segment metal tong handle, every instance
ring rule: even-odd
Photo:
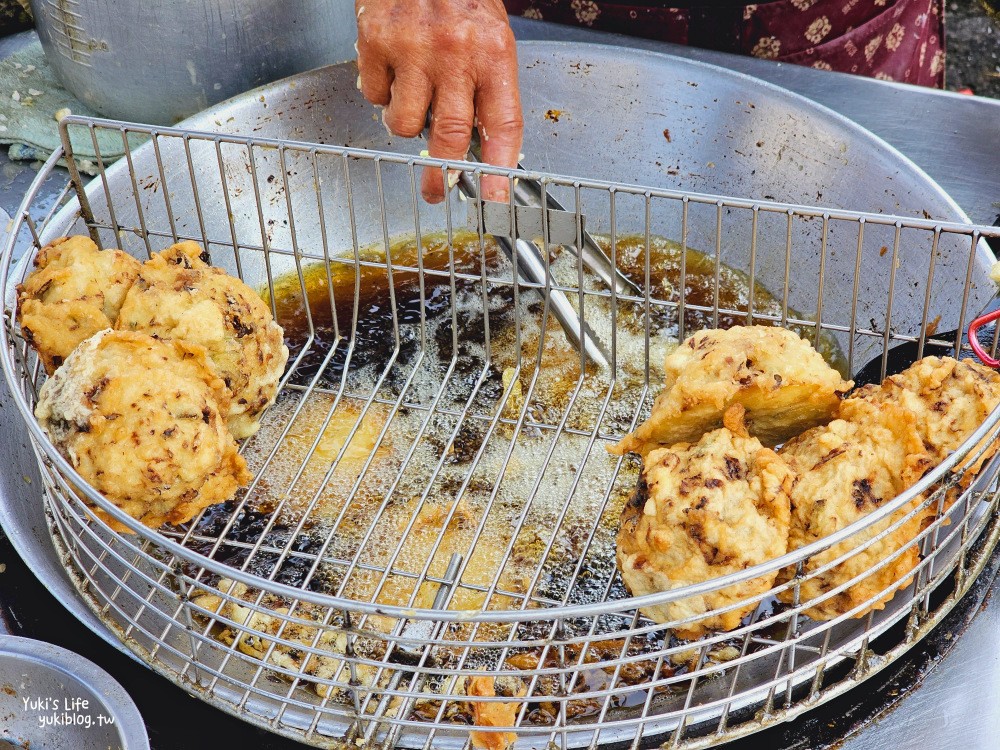
[[[611,260],[589,232],[584,228],[582,232],[582,248],[571,245],[564,245],[583,261],[585,267],[599,277],[607,287],[613,289],[618,294],[642,297],[643,291],[612,264]],[[541,207],[543,191],[540,183],[533,179],[521,178],[514,181],[513,194],[515,204],[519,205]],[[478,132],[473,131],[469,152],[475,161],[482,162],[480,138]],[[546,191],[545,196],[546,208],[561,211],[567,210],[558,200]],[[519,163],[516,167],[523,171],[524,167]]]
[[[575,349],[584,353],[586,358],[605,368],[609,367],[608,355],[596,335],[579,315],[564,293],[555,288],[555,284],[541,251],[535,243],[518,238],[512,244],[509,238],[494,234],[494,239],[515,266],[519,276],[528,282],[542,286],[548,290],[549,307],[563,329],[568,340]],[[463,171],[459,173],[458,188],[471,200],[479,200],[477,188],[469,174]]]
[[[557,289],[541,251],[534,243],[516,237],[511,239],[501,235],[493,235],[495,240],[514,265],[518,275],[526,281],[547,288],[549,305],[571,345],[588,359],[605,368],[610,367],[607,351],[593,331],[578,314],[563,292]],[[607,257],[589,234],[585,234],[583,260],[601,278],[620,293],[631,291],[642,294],[640,290],[614,268]],[[467,172],[459,171],[457,186],[466,197],[482,205],[475,183]],[[472,129],[467,161],[481,162],[481,144],[477,130]],[[515,180],[514,199],[527,201],[520,205],[534,206],[541,202],[527,193],[518,198],[518,187],[521,181]],[[428,136],[432,113],[428,112],[427,128],[423,135]],[[540,197],[541,186],[535,181],[525,181],[536,186]],[[550,196],[549,205],[554,208],[558,205]]]

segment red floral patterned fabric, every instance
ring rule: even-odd
[[[626,4],[593,0],[505,0],[510,14],[718,50],[753,55],[758,57],[889,80],[942,88],[944,83],[943,0],[782,0],[742,6],[669,8],[667,3]]]

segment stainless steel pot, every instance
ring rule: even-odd
[[[72,652],[45,642],[13,636],[0,636],[0,737],[24,747],[39,750],[53,750],[69,747],[80,750],[149,750],[149,744],[142,718],[136,706],[123,687],[104,671],[88,660]]]
[[[138,3],[133,0],[30,0],[47,59],[66,88],[84,102],[106,116],[158,124],[172,124],[215,103],[271,81],[320,66],[353,58],[357,28],[350,0],[300,0],[290,3],[277,0],[179,0],[175,2]]]

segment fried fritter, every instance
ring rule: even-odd
[[[624,509],[618,538],[617,561],[624,581],[633,595],[644,595],[710,580],[780,556],[787,551],[789,520],[789,494],[795,477],[783,459],[744,431],[738,419],[733,423],[729,412],[726,426],[703,435],[697,444],[680,444],[648,453],[638,489]],[[732,630],[757,606],[758,600],[774,583],[775,572],[717,591],[643,609],[643,614],[659,622],[674,621],[750,600],[738,607],[673,629],[678,638],[698,638],[709,630]]]
[[[208,363],[202,349],[179,341],[161,341],[148,335],[107,329],[84,341],[42,386],[35,413],[43,430],[81,476],[115,505],[151,528],[187,522],[205,507],[230,499],[251,477],[223,418],[230,398],[224,384]],[[117,531],[129,530],[98,511]]]
[[[511,727],[515,726],[520,707],[520,702],[492,702],[469,700],[474,725],[482,727]],[[518,735],[514,732],[493,732],[471,731],[470,735],[471,743],[474,748],[485,750],[506,750],[516,742]],[[465,690],[469,698],[482,697],[494,697],[498,695],[496,688],[496,678],[484,676],[466,677]],[[520,697],[527,693],[522,683],[516,697]]]
[[[232,395],[227,417],[230,430],[238,440],[257,432],[261,412],[273,402],[288,356],[281,329],[274,321],[269,308],[256,293],[240,280],[207,263],[207,255],[195,242],[181,242],[153,255],[142,267],[137,280],[126,296],[115,327],[120,330],[141,331],[161,338],[180,339],[189,344],[202,346]]]
[[[119,249],[100,250],[88,236],[71,236],[57,239],[40,250],[34,260],[34,269],[17,289],[18,301],[17,314],[23,336],[38,353],[47,373],[51,375],[80,343],[99,331],[113,326],[126,294],[139,274],[140,262]]]
[[[644,456],[656,448],[698,440],[703,433],[721,426],[724,412],[735,403],[746,408],[747,429],[765,445],[774,446],[808,428],[824,423],[833,417],[841,398],[851,387],[808,343],[793,332],[779,327],[750,326],[719,330],[707,330],[692,335],[666,357],[664,364],[666,388],[656,399],[649,418],[610,450],[618,456],[632,451]]]
[[[954,451],[984,422],[989,414],[1000,402],[1000,373],[972,360],[959,361],[950,357],[928,356],[918,361],[902,373],[887,378],[880,386],[869,385],[859,389],[843,404],[848,409],[855,400],[864,400],[875,404],[896,403],[914,414],[918,431],[925,446],[937,464]],[[987,440],[973,451],[971,460],[967,460],[957,468],[964,470],[963,485],[968,486],[982,466],[997,450],[997,442]],[[975,459],[978,449],[983,449],[982,455]]]
[[[920,478],[932,464],[932,457],[925,448],[913,413],[892,402],[876,404],[860,399],[850,399],[841,406],[841,417],[825,426],[815,428],[784,445],[781,452],[798,476],[791,492],[792,514],[788,550],[795,550],[840,530],[887,503]],[[800,603],[807,603],[858,576],[868,574],[849,588],[806,609],[805,614],[816,620],[834,619],[882,592],[887,593],[854,615],[859,618],[873,609],[882,609],[897,590],[906,586],[919,559],[918,545],[913,543],[927,512],[917,512],[882,540],[873,539],[923,503],[920,496],[899,511],[806,560],[803,573],[808,575],[857,547],[865,547],[835,567],[801,582]],[[778,598],[790,604],[794,599],[793,589],[779,593]],[[794,569],[780,570],[779,581],[792,580]],[[898,556],[876,571],[872,569],[898,552]]]

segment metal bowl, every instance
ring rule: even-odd
[[[149,744],[142,717],[129,695],[110,675],[91,662],[72,652],[45,642],[12,636],[0,637],[0,741],[35,750],[59,750],[69,747],[79,750],[148,750]]]
[[[321,0],[287,3],[270,0],[247,0],[237,3],[203,0],[196,2],[140,4],[127,0],[76,0],[56,3],[49,0],[30,0],[45,55],[65,88],[103,115],[158,124],[171,124],[215,103],[268,82],[323,65],[353,58],[356,28],[352,3]]]

